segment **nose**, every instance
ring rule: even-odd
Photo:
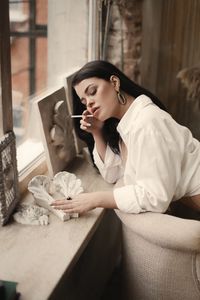
[[[89,97],[86,99],[87,103],[86,101],[86,106],[90,108],[92,107],[94,103],[94,99],[93,99],[90,97]]]

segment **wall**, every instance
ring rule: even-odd
[[[109,31],[107,52],[106,57],[109,61],[113,63],[126,73],[130,78],[139,83],[141,79],[140,76],[141,49],[142,20],[142,0],[126,0],[122,1],[113,1],[113,4],[111,8],[111,18]]]
[[[200,128],[199,124],[200,116],[200,111],[195,106],[193,102],[187,101],[186,91],[180,82],[177,78],[178,72],[182,69],[199,65],[200,57],[200,37],[199,33],[200,27],[200,2],[196,0],[189,1],[185,0],[143,0],[143,16],[142,47],[142,63],[141,67],[142,79],[142,84],[156,94],[165,104],[170,112],[177,121],[191,129],[195,137],[200,138]]]
[[[48,84],[51,86],[58,84],[61,79],[61,76],[77,66],[82,66],[87,60],[88,32],[88,0],[61,0],[57,1],[53,0],[49,0],[48,3]]]

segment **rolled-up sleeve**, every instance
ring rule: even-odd
[[[165,212],[167,209],[173,197],[177,184],[180,179],[181,167],[181,154],[173,137],[167,136],[155,128],[142,129],[134,135],[130,137],[129,150],[132,149],[128,168],[129,179],[131,177],[131,173],[134,172],[135,183],[128,182],[127,184],[125,176],[125,186],[114,189],[114,197],[118,208],[123,211],[129,213],[138,213],[147,211],[158,212]]]
[[[122,177],[123,173],[123,168],[121,158],[119,155],[114,153],[108,145],[107,146],[105,156],[104,162],[99,155],[95,145],[93,152],[94,160],[95,163],[98,168],[100,173],[104,179],[106,181],[110,183],[115,183],[118,179]]]

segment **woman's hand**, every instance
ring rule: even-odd
[[[95,197],[94,193],[83,193],[85,194],[80,194],[74,197],[73,199],[69,200],[68,199],[58,200],[54,201],[51,205],[54,209],[57,209],[62,210],[67,213],[77,213],[81,214],[85,212],[89,211],[97,207],[97,198],[99,197]]]
[[[97,132],[100,132],[103,126],[104,122],[101,121],[93,117],[89,117],[87,116],[91,114],[86,110],[85,110],[82,115],[82,119],[80,121],[80,127],[81,129],[91,133],[93,134]]]
[[[107,192],[108,191],[104,192],[83,193],[77,195],[71,200],[64,199],[62,200],[58,200],[54,201],[51,205],[54,209],[58,209],[61,210],[66,213],[77,213],[81,214],[89,211],[98,207],[113,208],[117,208],[113,197],[113,193],[109,191]]]

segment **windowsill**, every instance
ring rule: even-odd
[[[29,182],[32,178],[33,177],[37,175],[46,173],[47,171],[47,167],[45,155],[43,145],[41,142],[33,142],[32,140],[28,139],[17,148],[17,161],[19,177],[19,189],[20,195],[25,194],[23,193],[27,192],[27,187]]]
[[[48,299],[63,275],[71,271],[96,230],[104,214],[104,209],[98,208],[78,218],[63,222],[54,215],[50,214],[50,224],[47,226],[39,226],[23,225],[13,222],[1,228],[0,229],[0,262],[0,279],[7,280],[18,282],[17,289],[21,294],[21,300],[41,300]],[[75,173],[81,180],[85,191],[94,191],[98,189],[110,190],[112,185],[107,184],[90,164],[81,158],[77,158],[71,167],[67,171]],[[23,201],[32,201],[33,199],[31,195],[27,194]]]

